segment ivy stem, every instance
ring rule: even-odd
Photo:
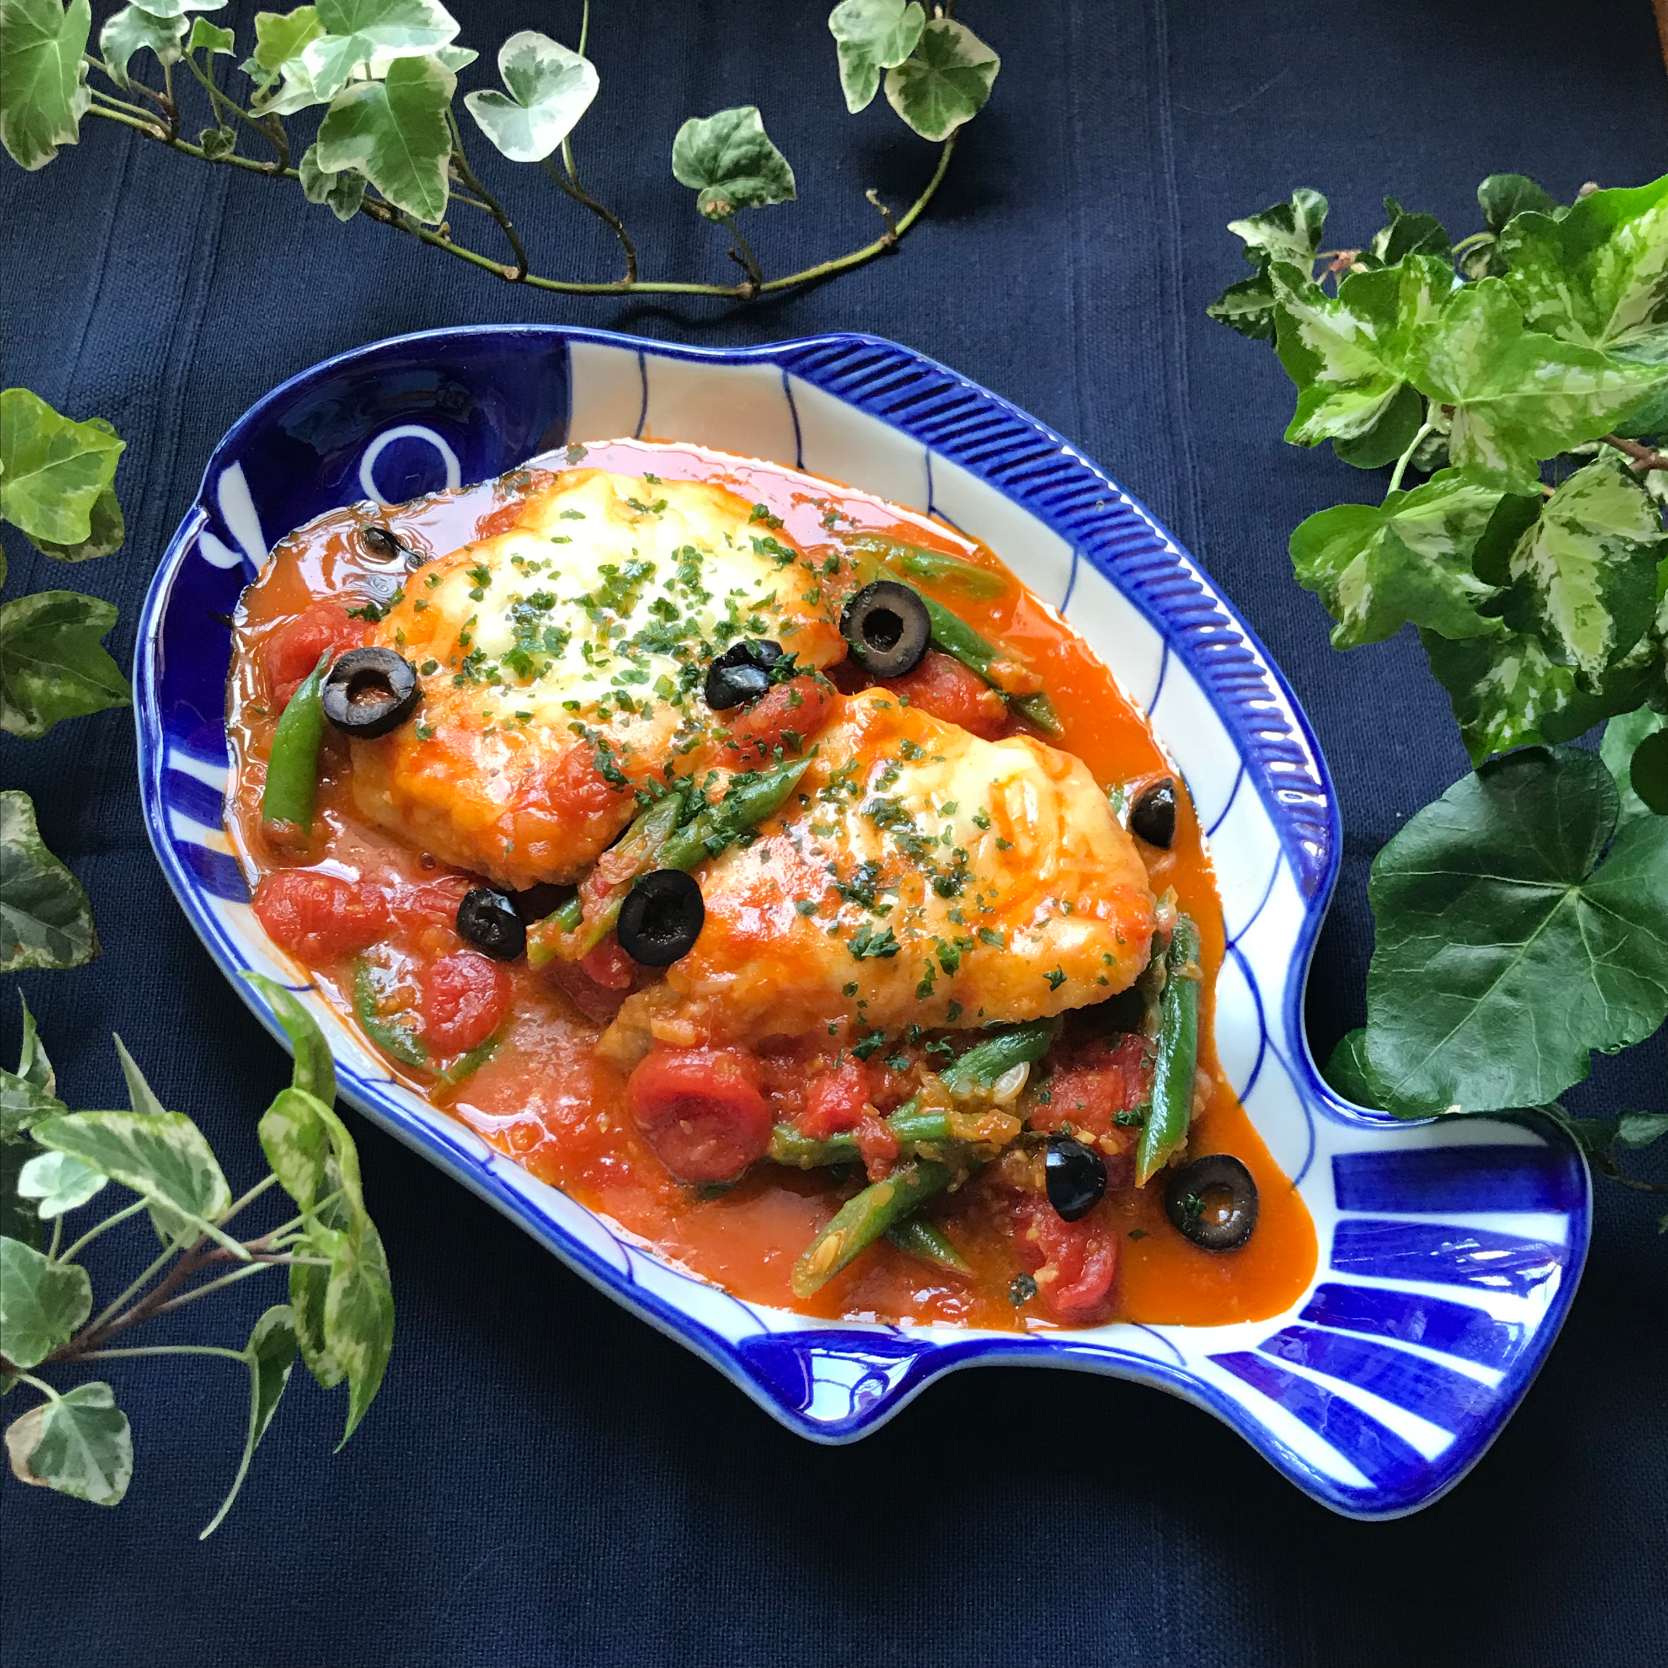
[[[242,1266],[230,1273],[207,1282],[189,1292],[179,1294],[156,1306],[147,1319],[170,1312],[224,1287],[238,1282],[269,1268],[297,1265],[330,1266],[327,1259],[313,1257],[276,1254],[258,1257],[251,1264]]]
[[[47,1255],[49,1260],[56,1259],[62,1235],[63,1223],[63,1213],[55,1217],[51,1239]]]
[[[521,282],[527,277],[529,268],[528,258],[524,245],[511,220],[499,202],[477,177],[468,163],[459,127],[453,109],[448,105],[446,114],[453,147],[453,161],[464,183],[481,198],[507,238],[516,258],[515,268],[503,268],[503,275],[509,282]]]
[[[1632,460],[1632,468],[1641,473],[1668,469],[1668,455],[1654,450],[1634,440],[1613,434],[1607,434],[1600,437],[1601,442],[1622,452]]]
[[[736,246],[731,252],[732,258],[737,260],[747,273],[752,290],[756,292],[763,285],[762,270],[756,256],[744,236],[740,231],[733,215],[724,216],[723,223],[729,231]]]
[[[208,92],[217,117],[222,107],[232,113],[259,135],[279,153],[277,162],[262,165],[264,172],[279,173],[287,162],[288,154],[287,140],[281,144],[270,129],[218,88],[211,75],[199,66],[193,55],[187,54],[183,60],[192,73]]]
[[[144,1287],[157,1272],[173,1257],[181,1252],[184,1241],[171,1241],[166,1249],[110,1304],[83,1330],[83,1336],[97,1334],[110,1318],[118,1313],[127,1302]],[[76,1340],[72,1339],[66,1349],[74,1346]]]
[[[1466,236],[1454,243],[1451,247],[1450,254],[1456,257],[1471,248],[1494,239],[1496,234],[1486,229]]]
[[[86,1351],[75,1359],[85,1361],[167,1355],[202,1355],[217,1356],[246,1363],[248,1359],[244,1352],[216,1346],[179,1344],[127,1347]]]
[[[571,141],[565,138],[562,144],[563,167],[566,172],[566,179],[549,158],[544,159],[544,166],[560,189],[572,199],[602,220],[613,232],[620,243],[626,259],[626,271],[622,283],[629,288],[637,284],[638,258],[634,243],[627,233],[620,218],[586,190],[578,179],[573,163]]]
[[[71,1263],[84,1247],[112,1227],[136,1214],[145,1208],[146,1201],[141,1198],[96,1224],[68,1247],[57,1260],[62,1263]]]
[[[142,106],[125,101],[96,88],[88,88],[93,99],[102,100],[105,104],[140,118],[148,119],[150,113]]]
[[[48,1383],[27,1372],[19,1371],[15,1375],[18,1381],[27,1384],[43,1394],[53,1402],[58,1402],[62,1399],[58,1392]]]
[[[266,1177],[233,1202],[218,1224],[222,1226],[240,1214],[246,1207],[279,1182],[279,1178],[275,1172]]]
[[[1418,431],[1412,441],[1396,463],[1389,485],[1386,496],[1400,489],[1402,478],[1413,456],[1422,442],[1433,430],[1435,425],[1427,420]]]

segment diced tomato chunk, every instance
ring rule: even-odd
[[[756,1063],[747,1051],[738,1049],[658,1049],[643,1058],[627,1083],[627,1105],[641,1132],[673,1175],[693,1184],[733,1180],[767,1151],[772,1127],[769,1107],[759,1087]]]
[[[587,977],[603,989],[611,991],[627,991],[632,987],[635,964],[630,956],[619,944],[617,938],[611,934],[582,958],[578,964]]]
[[[814,1140],[825,1140],[834,1135],[855,1129],[867,1116],[872,1116],[872,1092],[869,1067],[854,1057],[848,1056],[836,1066],[815,1076],[807,1087],[805,1109],[799,1124],[804,1134]]]
[[[1118,1260],[1118,1239],[1092,1215],[1069,1223],[1061,1219],[1043,1196],[1028,1194],[1015,1207],[1015,1243],[1022,1260],[1030,1267],[1045,1305],[1055,1318],[1072,1325],[1088,1325],[1102,1317],[1109,1306]]]
[[[1007,721],[1007,707],[1001,696],[964,664],[937,650],[930,648],[913,670],[902,677],[880,681],[880,686],[907,697],[910,705],[986,739],[992,739],[1001,734]]]
[[[381,893],[333,875],[305,869],[285,869],[267,875],[259,884],[253,898],[254,912],[269,936],[278,946],[306,963],[328,962],[362,950],[385,935],[388,925],[386,902]]]
[[[481,1044],[498,1028],[510,1003],[511,981],[506,967],[477,952],[466,949],[433,962],[419,974],[424,1038],[433,1053],[442,1055],[467,1051]]]
[[[598,765],[596,750],[584,743],[578,743],[566,750],[547,777],[546,798],[550,811],[557,816],[580,818],[601,814],[617,804],[621,796],[631,792],[630,786],[609,782]]]
[[[329,651],[332,655],[363,643],[364,623],[351,619],[342,605],[332,601],[316,601],[271,634],[264,647],[264,666],[272,710],[281,712],[299,686],[315,668],[322,654]]]
[[[867,1176],[871,1182],[879,1181],[889,1174],[896,1164],[899,1148],[897,1136],[882,1119],[872,1113],[862,1118],[856,1127],[855,1140],[864,1162]]]
[[[780,746],[790,753],[795,753],[828,722],[835,693],[824,680],[807,675],[794,678],[770,690],[732,722],[730,740],[725,745],[724,763],[739,770],[758,769],[775,761],[775,749]]]
[[[1057,1065],[1048,1078],[1049,1100],[1033,1109],[1030,1120],[1034,1128],[1050,1132],[1067,1124],[1077,1130],[1105,1136],[1115,1128],[1115,1114],[1136,1109],[1146,1094],[1152,1072],[1148,1046],[1142,1036],[1125,1035],[1114,1048],[1101,1038],[1092,1038],[1077,1046]]]

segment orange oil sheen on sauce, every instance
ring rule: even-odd
[[[824,1176],[761,1164],[720,1198],[701,1199],[670,1176],[624,1114],[624,1072],[592,1052],[603,1026],[582,1017],[523,961],[512,965],[512,1017],[499,1050],[457,1091],[409,1076],[409,1085],[523,1165],[674,1260],[745,1298],[820,1316],[948,1323],[1008,1330],[1051,1328],[1049,1319],[1015,1309],[1007,1290],[1022,1264],[975,1184],[940,1201],[931,1213],[948,1227],[973,1269],[972,1279],[941,1274],[882,1241],[809,1300],[795,1297],[788,1281],[795,1260],[840,1204]],[[1154,893],[1171,886],[1203,936],[1200,1064],[1215,1086],[1189,1137],[1188,1156],[1229,1151],[1251,1170],[1261,1199],[1256,1230],[1239,1250],[1217,1254],[1193,1246],[1168,1224],[1159,1183],[1109,1197],[1100,1207],[1119,1228],[1120,1258],[1111,1320],[1209,1325],[1263,1318],[1283,1311],[1308,1284],[1318,1257],[1313,1223],[1301,1198],[1279,1169],[1224,1078],[1213,1045],[1214,984],[1225,949],[1213,871],[1186,794],[1178,794],[1177,834],[1171,852],[1146,851]],[[618,441],[589,447],[580,467],[715,482],[769,508],[808,555],[841,548],[833,534],[878,533],[979,563],[1009,580],[1002,594],[988,601],[916,581],[989,639],[1017,648],[1041,676],[1065,731],[1053,744],[1078,757],[1103,784],[1160,776],[1170,769],[1145,720],[1084,641],[984,548],[922,515],[767,464],[722,456],[691,446]],[[393,590],[402,572],[370,560],[352,534],[362,518],[349,509],[328,514],[280,543],[259,579],[246,592],[236,634],[227,719],[235,760],[227,827],[250,883],[293,860],[269,848],[261,831],[260,799],[276,716],[263,707],[259,655],[270,632],[318,598],[355,605]],[[326,727],[315,843],[306,862],[349,879],[433,883],[448,871],[355,817],[343,744]],[[421,557],[445,554],[513,522],[517,499],[504,483],[489,483],[391,508],[382,520]],[[353,1014],[347,967],[329,964],[308,968],[343,1014]],[[458,943],[439,925],[431,929],[436,954]]]

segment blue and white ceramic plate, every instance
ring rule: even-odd
[[[1096,465],[1036,420],[946,368],[885,340],[843,334],[738,351],[693,349],[554,325],[436,331],[387,341],[327,361],[268,394],[225,435],[153,581],[140,631],[136,701],[143,808],[158,857],[193,926],[234,986],[277,1036],[275,1019],[238,971],[288,978],[256,925],[222,825],[229,614],[277,539],[322,512],[368,498],[391,502],[493,476],[572,439],[652,436],[778,461],[937,515],[986,543],[1081,632],[1147,712],[1190,787],[1209,836],[1226,917],[1228,953],[1218,988],[1217,1047],[1240,1100],[1313,1215],[1322,1253],[1310,1290],[1275,1320],[1213,1327],[1117,1325],[1033,1335],[823,1321],[747,1303],[661,1260],[401,1087],[315,992],[301,993],[332,1043],[346,1098],[498,1207],[596,1285],[712,1362],[780,1421],[813,1440],[847,1442],[875,1429],[942,1373],[981,1362],[1050,1365],[1110,1373],[1180,1394],[1226,1420],[1304,1491],[1340,1512],[1368,1518],[1406,1513],[1440,1496],[1479,1458],[1525,1392],[1566,1314],[1587,1248],[1590,1202],[1585,1166],[1557,1131],[1520,1122],[1455,1120],[1408,1126],[1342,1103],[1322,1082],[1304,1041],[1302,988],[1337,870],[1341,827],[1328,775],[1305,717],[1256,638],[1164,527]]]

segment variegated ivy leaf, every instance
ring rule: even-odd
[[[89,512],[89,531],[85,538],[62,543],[38,536],[29,541],[43,553],[57,560],[75,562],[103,557],[119,549],[125,539],[125,521],[113,483],[101,492]],[[90,417],[84,423],[114,438],[116,434],[115,427],[102,417]],[[5,577],[0,570],[0,582]]]
[[[163,16],[131,4],[112,15],[101,29],[98,37],[99,51],[117,84],[125,88],[131,85],[128,69],[131,61],[141,50],[150,50],[163,65],[177,62],[184,54],[184,41],[189,24],[185,15]]]
[[[1285,203],[1275,204],[1258,214],[1228,223],[1228,229],[1244,241],[1243,258],[1258,270],[1256,276],[1232,285],[1206,310],[1209,316],[1251,339],[1272,340],[1275,333],[1275,294],[1268,270],[1271,260],[1281,260],[1310,276],[1328,210],[1327,199],[1317,191],[1299,187]]]
[[[454,41],[460,25],[436,0],[319,0],[315,8],[323,33],[308,43],[300,57],[315,90],[323,98],[333,98],[361,66],[368,66],[372,79],[383,77],[395,60],[428,55]]]
[[[5,887],[0,892],[0,972],[11,973],[31,968],[65,968],[81,965],[97,955],[99,947],[86,894],[69,870],[47,850],[38,832],[33,805],[26,793],[11,789],[0,793],[0,871],[5,875]]]
[[[155,16],[162,18],[184,18],[194,13],[216,11],[223,9],[228,0],[148,0],[147,9]]]
[[[1462,288],[1418,334],[1411,352],[1411,379],[1431,400],[1454,407],[1450,445],[1452,461],[1506,486],[1532,490],[1539,485],[1538,461],[1598,437],[1668,382],[1668,368],[1626,363],[1610,355],[1525,328],[1523,313],[1504,279],[1486,278]]]
[[[40,1039],[36,1023],[21,990],[19,998],[22,1015],[22,1039],[16,1076],[27,1084],[49,1096],[55,1095],[55,1071]],[[10,1136],[12,1131],[9,1125],[0,1123],[0,1135]],[[65,1110],[61,1105],[53,1110]]]
[[[344,1368],[351,1389],[342,1445],[347,1442],[379,1390],[392,1347],[395,1314],[387,1262],[380,1238],[369,1218],[361,1215],[353,1225],[341,1232],[331,1264],[323,1309],[324,1338],[331,1355]]]
[[[448,161],[452,150],[448,115],[457,76],[433,57],[403,57],[390,64],[384,81],[354,82],[336,96],[320,125],[316,146],[318,167],[333,174],[354,169],[363,174],[390,202],[421,221],[437,224],[444,216],[448,195]]]
[[[129,685],[99,641],[116,623],[117,612],[113,604],[73,591],[43,591],[0,603],[0,728],[29,739],[44,735],[60,721],[130,703]]]
[[[283,66],[291,60],[297,59],[308,44],[324,32],[315,7],[300,6],[287,14],[259,12],[255,16],[256,46],[250,57],[240,66],[262,90],[268,89],[278,81]]]
[[[318,165],[318,148],[315,143],[304,153],[298,165],[299,182],[308,201],[317,204],[328,204],[339,220],[346,221],[357,215],[363,202],[366,182],[364,176],[355,171],[327,172]]]
[[[1474,765],[1496,753],[1535,743],[1569,742],[1609,716],[1632,709],[1642,699],[1649,682],[1648,643],[1642,644],[1604,677],[1596,692],[1582,688],[1575,667],[1553,661],[1536,637],[1511,631],[1453,641],[1426,630],[1420,633],[1433,673],[1449,693],[1453,713]]]
[[[108,1185],[108,1178],[70,1155],[56,1152],[39,1153],[24,1164],[19,1172],[17,1191],[22,1198],[35,1202],[38,1215],[44,1220],[60,1216],[87,1203]]]
[[[1575,667],[1589,688],[1638,643],[1655,611],[1657,564],[1668,552],[1660,516],[1643,488],[1622,462],[1605,455],[1582,468],[1560,485],[1510,555],[1508,573],[1512,585],[1503,617],[1512,630],[1536,636],[1552,661]]]
[[[193,20],[186,51],[191,54],[203,49],[211,57],[219,54],[234,55],[235,45],[234,31],[211,24],[204,17],[198,17]]]
[[[195,1231],[232,1248],[235,1242],[213,1225],[230,1207],[231,1195],[224,1176],[206,1139],[186,1115],[174,1112],[75,1112],[36,1123],[30,1131],[35,1142],[52,1150],[69,1153],[94,1169],[137,1192],[163,1216],[173,1238]]]
[[[292,1086],[315,1097],[328,1108],[335,1101],[337,1089],[333,1060],[327,1043],[316,1022],[291,991],[263,975],[247,970],[242,976],[265,996],[290,1041],[294,1058]]]
[[[73,547],[91,536],[91,516],[100,498],[110,489],[124,445],[108,422],[98,419],[79,422],[63,416],[28,389],[14,387],[0,392],[0,514],[30,538]]]
[[[263,1313],[256,1323],[243,1353],[251,1376],[250,1409],[243,1452],[231,1488],[215,1516],[198,1537],[205,1540],[224,1520],[239,1492],[256,1448],[270,1423],[290,1376],[298,1346],[294,1318],[288,1305],[275,1305]]]
[[[917,47],[926,21],[924,7],[915,0],[840,0],[829,16],[828,26],[836,42],[841,85],[850,112],[857,113],[869,106],[879,89],[881,71],[901,65]]]
[[[693,118],[683,123],[673,141],[672,168],[678,182],[697,191],[697,208],[711,221],[724,221],[738,211],[796,199],[796,184],[791,166],[766,134],[758,107],[751,105],[718,111],[708,118]]]
[[[491,142],[504,156],[519,162],[539,162],[551,154],[571,132],[597,95],[598,73],[586,58],[536,31],[524,30],[509,37],[498,50],[498,69],[510,96],[494,90],[479,90],[466,95],[465,106]]]
[[[10,1238],[0,1238],[0,1333],[5,1354],[13,1366],[26,1370],[35,1366],[71,1337],[91,1313],[91,1281],[80,1264],[53,1262],[37,1249]]]
[[[941,16],[925,24],[913,54],[905,62],[887,70],[884,83],[887,100],[908,126],[923,138],[941,142],[980,111],[988,99],[1000,67],[1000,57],[963,24]]]
[[[1354,271],[1341,280],[1336,297],[1327,295],[1302,268],[1277,260],[1269,268],[1276,304],[1277,353],[1300,393],[1285,439],[1310,447],[1330,439],[1341,458],[1358,467],[1376,467],[1401,456],[1418,431],[1425,405],[1407,377],[1408,346],[1421,326],[1439,313],[1455,282],[1451,267],[1443,260],[1413,255],[1397,269]]]
[[[78,142],[79,123],[92,101],[84,57],[91,29],[90,0],[71,0],[67,7],[58,0],[0,0],[0,36],[5,42],[0,61],[0,142],[16,163],[27,170],[39,169],[56,157],[59,146]]]
[[[1473,553],[1503,499],[1499,489],[1475,482],[1458,471],[1446,470],[1413,491],[1392,491],[1381,505],[1339,505],[1310,517],[1291,536],[1291,554],[1299,583],[1320,595],[1337,622],[1331,638],[1334,648],[1346,649],[1386,639],[1410,622],[1453,638],[1501,632],[1499,621],[1478,615],[1477,607],[1497,593],[1473,571]]]
[[[132,1436],[126,1416],[115,1406],[113,1393],[107,1382],[85,1383],[29,1411],[6,1428],[5,1439],[11,1468],[20,1481],[111,1507],[121,1501],[132,1477]]]
[[[1668,331],[1668,175],[1644,187],[1599,191],[1579,200],[1560,218],[1548,212],[1520,214],[1500,235],[1500,252],[1509,267],[1504,280],[1522,307],[1529,327],[1590,348],[1609,350]]]

